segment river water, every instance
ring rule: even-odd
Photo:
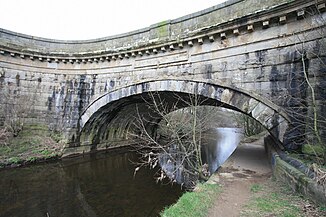
[[[229,157],[235,150],[243,136],[243,129],[239,128],[212,128],[204,133],[202,136],[201,155],[203,163],[208,165],[208,170],[209,174],[213,174]],[[187,188],[193,188],[192,182],[195,178],[190,175],[183,169],[188,166],[183,164],[183,156],[174,155],[174,160],[170,158],[170,155],[173,155],[176,149],[171,148],[169,154],[162,154],[159,162],[161,167],[168,177],[175,179],[177,183],[182,184]]]
[[[159,212],[165,207],[175,203],[182,194],[181,185],[160,184],[155,181],[154,176],[156,171],[142,168],[134,176],[134,171],[138,158],[136,154],[129,152],[112,152],[108,153],[99,153],[52,163],[0,171],[0,217],[50,217],[54,216],[77,217],[123,216],[134,217],[158,216]],[[209,164],[209,170],[212,174],[233,152],[236,148],[242,135],[241,129],[233,128],[216,128],[208,132],[203,147],[203,160]]]
[[[209,164],[209,170],[210,174],[214,173],[229,157],[233,153],[237,147],[240,141],[243,137],[243,129],[239,128],[214,128],[207,131],[203,137],[205,138],[203,142],[202,151],[203,162]]]
[[[137,155],[130,153],[110,154],[98,154],[77,159],[73,159],[60,162],[41,165],[37,165],[11,170],[0,171],[0,217],[20,216],[41,217],[55,217],[62,216],[69,217],[122,216],[135,217],[156,216],[164,207],[175,203],[182,193],[180,186],[176,185],[173,186],[169,185],[157,184],[153,178],[155,171],[150,170],[143,168],[134,176],[135,163],[137,160]]]

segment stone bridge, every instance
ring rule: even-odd
[[[247,114],[261,123],[281,145],[287,148],[294,148],[289,135],[296,135],[294,116],[288,112],[286,108],[295,108],[299,105],[294,101],[289,100],[289,96],[301,99],[307,99],[306,86],[302,85],[305,71],[316,78],[315,85],[325,85],[325,68],[317,59],[325,57],[325,43],[323,33],[325,29],[325,1],[289,0],[231,0],[213,7],[173,20],[164,21],[136,31],[109,37],[91,40],[73,41],[53,40],[21,34],[0,29],[0,95],[3,105],[7,103],[6,97],[17,99],[16,104],[27,104],[32,102],[32,112],[28,118],[28,122],[46,124],[51,129],[63,130],[68,142],[66,154],[85,152],[125,144],[136,116],[136,104],[139,111],[150,117],[156,117],[149,114],[142,99],[152,92],[158,93],[172,105],[175,101],[173,96],[188,97],[195,94],[207,99],[206,104],[226,107]],[[6,118],[3,114],[2,120]]]

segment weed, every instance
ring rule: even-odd
[[[10,159],[9,157],[9,162],[12,164],[18,164],[20,161],[21,160],[17,157],[11,157]]]
[[[61,133],[57,132],[52,132],[50,135],[50,136],[54,141],[58,143],[64,138]]]
[[[323,206],[319,208],[321,212],[322,211],[326,211],[326,206]]]
[[[56,153],[51,153],[51,154],[46,156],[46,159],[48,159],[58,156]]]
[[[0,163],[3,163],[3,165],[12,164],[17,164],[22,161],[26,161],[33,162],[40,158],[51,158],[55,156],[60,155],[60,151],[65,143],[56,143],[52,137],[51,139],[51,133],[46,126],[40,125],[24,125],[23,130],[15,137],[11,137],[5,145],[0,145]],[[59,134],[57,134],[57,139],[59,139]]]
[[[27,160],[31,162],[35,162],[38,158],[34,156],[32,157],[28,157],[28,159]]]
[[[161,216],[166,217],[201,217],[206,216],[208,210],[213,203],[216,196],[220,191],[220,186],[213,184],[209,184],[199,184],[197,189],[193,192],[188,192],[182,195],[182,196],[177,203],[165,209],[161,214]]]
[[[41,154],[45,156],[49,156],[51,153],[51,151],[47,150],[44,150],[40,151]]]
[[[3,153],[1,154],[6,154],[11,152],[12,150],[10,147],[6,146],[0,146],[0,154]]]
[[[264,188],[259,184],[254,184],[250,187],[250,191],[254,193],[256,193],[262,190]]]
[[[291,191],[284,186],[271,180],[261,185],[257,184],[253,184],[250,188],[251,192],[258,193],[253,195],[253,197],[247,205],[245,206],[241,216],[248,216],[253,217],[258,216],[268,216],[291,217],[296,217],[303,216],[303,213],[300,208],[299,204],[302,199],[297,195],[292,194]]]
[[[322,156],[324,152],[324,147],[321,145],[315,145],[305,144],[303,147],[303,148],[302,152],[306,154],[313,155]]]

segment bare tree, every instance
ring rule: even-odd
[[[16,77],[16,86],[9,82],[7,86],[1,88],[0,109],[0,115],[2,118],[2,128],[3,128],[10,132],[13,136],[17,136],[22,129],[23,129],[24,125],[29,117],[34,113],[34,107],[37,100],[37,95],[36,93],[37,89],[29,85],[29,86],[22,88],[20,83],[19,74]]]
[[[293,63],[302,66],[297,69],[297,74],[289,74],[288,86],[289,90],[285,103],[287,111],[292,119],[293,125],[293,131],[297,132],[289,136],[289,139],[297,142],[299,147],[308,146],[314,153],[314,161],[320,164],[326,164],[326,78],[325,74],[326,62],[326,37],[325,25],[326,23],[323,15],[319,10],[316,3],[316,7],[312,7],[305,10],[304,22],[309,20],[309,25],[313,25],[314,31],[309,32],[302,34],[294,34],[296,41],[296,43]],[[317,151],[318,147],[321,147],[322,151]],[[312,42],[311,38],[315,38]]]
[[[3,146],[7,146],[8,148],[8,141],[10,137],[10,133],[7,129],[3,128],[5,129],[0,129],[0,147]]]
[[[234,117],[239,126],[243,127],[244,131],[244,135],[248,137],[259,134],[260,133],[264,130],[264,127],[257,121],[251,117],[245,114],[239,113],[235,113]]]
[[[209,176],[208,165],[203,162],[201,150],[202,148],[203,133],[212,127],[210,123],[215,119],[215,114],[214,107],[200,106],[205,104],[205,100],[196,95],[189,95],[184,98],[174,94],[175,104],[171,104],[161,97],[159,93],[149,93],[149,99],[144,99],[148,109],[155,117],[151,116],[147,118],[139,112],[137,106],[137,112],[138,116],[136,119],[135,126],[139,133],[130,133],[132,137],[140,141],[136,146],[137,151],[140,153],[143,159],[135,171],[136,171],[142,166],[148,166],[154,168],[160,165],[162,169],[159,169],[157,180],[161,180],[167,177],[174,182],[182,183],[186,188],[190,188],[194,187],[198,179],[207,179]],[[161,120],[156,134],[154,134],[148,125],[154,126],[157,123],[152,119]],[[178,109],[181,104],[183,108]]]

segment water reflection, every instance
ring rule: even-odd
[[[166,206],[175,202],[182,193],[179,186],[161,185],[156,183],[153,177],[155,172],[142,168],[134,178],[135,165],[131,163],[137,161],[137,155],[130,153],[121,154],[99,154],[52,164],[34,166],[12,170],[0,171],[0,216],[25,216],[39,217],[50,216],[77,216],[81,217],[88,216],[156,216]],[[237,128],[215,128],[206,133],[202,153],[204,162],[208,163],[210,173],[215,172],[218,167],[223,164],[236,148],[242,136],[242,130]],[[175,165],[171,167],[167,159],[163,156],[160,163],[167,172],[175,169]],[[188,177],[184,177],[181,170],[176,174],[183,183]]]
[[[205,133],[204,140],[202,148],[202,153],[203,161],[209,165],[209,171],[211,174],[215,172],[229,157],[235,150],[243,136],[243,130],[240,128],[214,128]]]
[[[240,128],[213,128],[206,132],[202,136],[203,140],[201,149],[203,164],[207,164],[209,173],[212,174],[223,164],[236,149],[240,141],[243,136],[243,130]],[[187,187],[192,187],[192,183],[199,177],[190,175],[190,173],[184,171],[191,169],[186,163],[177,151],[177,147],[172,147],[168,154],[162,153],[159,160],[161,166],[163,170],[164,170],[168,177],[177,181],[177,183],[182,183]],[[174,156],[172,161],[170,156]]]
[[[175,202],[182,193],[179,186],[161,185],[156,183],[153,177],[155,171],[141,169],[134,178],[133,174],[135,166],[130,161],[137,161],[137,155],[129,153],[122,154],[102,154],[51,164],[34,166],[12,170],[1,171],[0,190],[0,216],[34,216],[32,217],[45,216],[121,216],[156,216],[162,208]]]

